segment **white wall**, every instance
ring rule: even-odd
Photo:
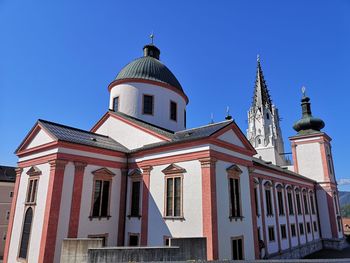
[[[199,161],[194,161],[180,162],[175,164],[187,170],[183,175],[183,212],[184,220],[163,219],[164,207],[165,176],[162,172],[170,163],[166,165],[154,166],[150,176],[150,195],[149,202],[148,233],[148,245],[153,246],[164,245],[163,236],[182,237],[199,237],[203,236],[202,217],[202,193],[201,166]]]
[[[32,140],[27,146],[26,149],[32,148],[37,146],[42,145],[46,143],[52,142],[53,140],[46,132],[41,129],[39,131]]]
[[[113,117],[109,117],[96,131],[96,133],[106,135],[110,137],[123,145],[129,149],[133,149],[141,147],[147,144],[149,144],[164,141],[156,137],[155,136],[141,130]]]
[[[218,137],[218,139],[222,140],[229,143],[240,146],[240,147],[244,147],[243,143],[242,142],[238,137],[233,131],[234,130],[230,130],[226,132]]]
[[[184,118],[184,111],[186,108],[186,103],[183,97],[177,93],[169,89],[151,84],[131,82],[133,83],[127,83],[114,86],[110,92],[110,99],[109,108],[113,110],[113,98],[114,98],[119,96],[119,111],[145,121],[170,130],[176,131],[185,129]],[[144,115],[142,112],[143,98],[143,94],[154,96],[154,115]],[[177,103],[177,122],[170,120],[170,100],[171,100]]]
[[[111,217],[109,219],[105,218],[98,219],[98,218],[89,219],[92,204],[93,184],[94,174],[93,176],[92,172],[103,167],[92,165],[86,165],[84,173],[84,179],[83,183],[82,200],[80,212],[80,216],[78,234],[78,238],[85,238],[89,235],[93,235],[109,233],[107,243],[108,246],[116,246],[117,242],[118,232],[119,211],[120,197],[120,193],[121,173],[120,169],[105,167],[115,174],[112,180],[111,188],[110,201],[110,213]]]
[[[317,141],[316,143],[310,143],[297,145],[296,150],[298,164],[299,174],[310,178],[319,182],[323,182],[324,180],[324,175],[321,156],[320,145]]]
[[[46,163],[46,164],[37,165],[36,167],[42,171],[38,182],[37,195],[36,199],[37,201],[35,206],[33,206],[33,217],[30,238],[28,250],[27,261],[30,262],[38,262],[41,238],[46,201],[47,189],[49,180],[50,170],[50,165]],[[12,232],[10,245],[8,258],[9,262],[19,262],[16,260],[19,252],[20,240],[22,232],[23,221],[25,214],[25,200],[27,191],[28,181],[29,176],[25,173],[31,168],[27,167],[23,169],[19,188],[17,200]]]
[[[235,220],[230,221],[229,216],[229,210],[230,204],[227,172],[226,169],[233,164],[222,161],[217,161],[216,166],[216,179],[217,201],[218,226],[219,246],[219,259],[232,259],[231,237],[244,235],[244,257],[246,260],[255,258],[254,249],[253,228],[251,208],[251,197],[248,171],[247,167],[238,165],[242,172],[240,176],[241,198],[242,211],[243,219],[235,221]]]

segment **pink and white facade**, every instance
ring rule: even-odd
[[[309,245],[311,252],[321,246],[324,239],[329,245],[341,242],[343,234],[331,153],[330,138],[321,131],[310,134],[291,137],[294,167],[289,167],[291,171],[254,156],[262,153],[256,150],[234,122],[229,119],[221,122],[186,130],[186,107],[188,99],[175,77],[159,60],[159,49],[152,45],[144,47],[145,56],[129,64],[110,85],[110,109],[89,132],[42,120],[37,122],[17,150],[19,170],[17,174],[4,257],[4,262],[59,262],[62,240],[68,238],[104,237],[106,246],[164,246],[170,237],[207,237],[207,259],[254,259],[262,257],[297,257],[300,249]],[[278,153],[283,149],[280,138],[277,144],[273,140],[279,133],[279,127],[274,127],[268,146]],[[278,165],[286,159],[278,158]]]

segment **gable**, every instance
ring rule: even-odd
[[[106,115],[105,118],[101,119],[99,123],[93,128],[93,132],[109,136],[113,139],[129,149],[135,149],[143,146],[148,144],[166,141],[166,139],[160,136],[151,131],[149,131],[145,128],[139,127],[134,124],[122,119],[122,117],[118,117],[113,115]]]
[[[242,142],[234,132],[232,129],[230,129],[218,137],[218,139],[224,141],[228,143],[242,147],[244,147],[244,144]]]
[[[16,152],[17,152],[37,147],[41,145],[47,144],[55,141],[51,135],[46,131],[38,124],[36,124],[28,134],[18,148]]]

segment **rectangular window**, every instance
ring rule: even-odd
[[[134,247],[139,245],[139,236],[135,234],[130,234],[129,237],[129,245],[130,247]]]
[[[171,101],[170,102],[170,119],[176,121],[177,121],[177,104],[175,102]]]
[[[140,215],[139,206],[140,208],[140,190],[141,182],[139,181],[133,181],[132,184],[132,188],[131,205],[130,216],[137,217],[141,216]]]
[[[258,241],[261,240],[260,227],[258,227],[257,230]]]
[[[269,216],[273,215],[272,203],[271,198],[271,191],[270,189],[266,189],[265,192],[266,202],[266,206],[267,216]]]
[[[339,215],[337,219],[338,227],[338,232],[341,232],[342,231],[341,218]]]
[[[309,222],[307,222],[307,233],[310,233],[311,231],[311,227]]]
[[[166,178],[166,207],[165,209],[167,218],[168,217],[181,217],[182,215],[182,178],[180,177],[168,177],[170,178]]]
[[[306,194],[304,194],[303,197],[304,202],[304,206],[305,214],[309,214],[309,212],[307,198]]]
[[[6,214],[6,220],[9,220],[10,216],[10,211],[7,211]]]
[[[313,195],[310,195],[310,199],[311,209],[312,214],[315,214],[315,207],[314,202]]]
[[[269,226],[268,229],[269,241],[273,242],[274,241],[275,241],[274,227],[273,226]]]
[[[187,121],[186,110],[184,110],[184,125],[185,129],[187,125]]]
[[[281,235],[282,239],[286,239],[287,238],[286,229],[286,225],[281,225],[280,230],[281,228]]]
[[[113,111],[115,112],[119,111],[119,97],[115,97],[113,100]]]
[[[294,211],[292,197],[292,193],[290,192],[288,192],[287,195],[288,202],[289,212],[290,215],[294,215]]]
[[[15,192],[11,191],[9,196],[11,197],[9,198],[12,198],[14,193]]]
[[[315,221],[313,222],[314,232],[317,232],[317,222]]]
[[[232,241],[232,259],[235,260],[242,260],[244,259],[243,252],[243,239],[241,238],[233,238]]]
[[[283,202],[282,191],[277,191],[278,202],[279,210],[279,215],[284,215],[284,209]]]
[[[240,197],[240,188],[239,184],[240,182],[238,178],[229,178],[229,182],[230,198],[230,204],[231,208],[230,213],[230,217],[241,217]]]
[[[296,198],[297,208],[298,214],[302,214],[301,206],[300,199],[300,194],[298,193],[296,194]]]
[[[164,244],[166,246],[170,246],[170,238],[172,237],[168,236],[163,236]]]
[[[291,233],[292,237],[295,237],[296,235],[296,229],[295,224],[291,224]]]
[[[259,212],[258,199],[258,191],[256,186],[254,189],[254,195],[255,205],[256,215],[259,216]]]
[[[336,213],[338,216],[339,212],[339,209],[337,199],[337,197],[334,193],[334,201]]]
[[[26,203],[29,204],[34,204],[36,201],[37,187],[38,183],[38,179],[37,178],[35,179],[29,179],[29,184],[27,192]]]
[[[143,95],[143,114],[153,115],[154,99],[152,95]]]
[[[95,180],[94,192],[93,197],[93,206],[92,217],[108,217],[109,215],[108,206],[109,208],[109,197],[110,185],[110,181],[99,180]]]
[[[303,223],[299,223],[299,229],[300,235],[304,235],[304,228]]]

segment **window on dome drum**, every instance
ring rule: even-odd
[[[243,237],[244,236],[239,236],[241,237],[235,237],[231,238],[232,242],[232,259],[235,260],[243,260],[244,258],[243,238]]]
[[[311,231],[311,227],[310,222],[307,222],[307,233],[310,233]]]
[[[304,227],[303,223],[299,223],[299,229],[300,235],[304,235]]]
[[[131,234],[130,232],[129,237],[129,246],[132,247],[139,246],[139,234]]]
[[[26,203],[27,205],[29,204],[33,205],[34,203],[35,205],[37,192],[38,182],[38,178],[30,178],[29,181],[28,186],[26,199]]]
[[[254,195],[255,205],[256,215],[259,216],[259,212],[258,199],[258,194],[257,190],[258,191],[257,187],[254,187]]]
[[[290,215],[294,215],[294,211],[292,198],[292,194],[293,193],[289,192],[287,194],[288,203],[289,213]]]
[[[294,237],[296,236],[296,229],[295,224],[291,224],[291,236]]]
[[[282,239],[286,239],[287,238],[286,229],[286,225],[282,225],[280,226],[281,230],[281,235]]]
[[[279,215],[284,215],[284,209],[283,202],[282,191],[280,190],[277,191],[278,201],[279,211]]]
[[[296,197],[297,209],[299,215],[302,214],[301,206],[300,199],[300,194],[298,193],[296,193]]]
[[[231,218],[235,218],[242,217],[241,209],[240,190],[240,181],[238,177],[237,178],[229,177],[229,182],[230,202],[230,216]]]
[[[113,100],[113,111],[115,112],[119,111],[119,97],[115,97]]]
[[[312,214],[315,214],[315,206],[314,201],[313,194],[311,194],[310,197],[311,210]]]
[[[274,226],[269,226],[268,229],[269,241],[271,242],[275,241],[275,239]]]
[[[154,97],[151,95],[143,95],[143,114],[152,115],[154,114]]]
[[[172,101],[170,101],[170,119],[174,121],[177,121],[177,103]]]
[[[182,177],[180,176],[169,176],[164,179],[166,180],[165,187],[166,198],[165,203],[166,204],[165,209],[165,216],[168,217],[181,217],[183,216],[182,209]]]
[[[186,110],[184,110],[184,125],[185,129],[187,125],[187,121]]]
[[[33,215],[33,211],[32,207],[29,207],[26,212],[25,215],[22,231],[21,241],[20,244],[19,253],[18,257],[22,259],[27,259],[28,249],[29,241],[31,230]]]
[[[267,216],[272,216],[273,214],[272,204],[271,195],[271,191],[268,187],[268,189],[265,189],[265,193],[266,205]]]
[[[315,220],[313,223],[314,232],[317,232],[317,223]]]
[[[307,198],[306,194],[304,194],[303,197],[304,202],[304,206],[305,214],[309,214],[309,212]]]
[[[94,182],[93,203],[92,213],[92,217],[109,217],[109,203],[110,187],[110,183],[112,183],[108,180],[95,180]]]
[[[140,215],[140,192],[141,182],[139,181],[134,181],[132,182],[131,197],[131,205],[130,216],[133,217],[139,217]]]

